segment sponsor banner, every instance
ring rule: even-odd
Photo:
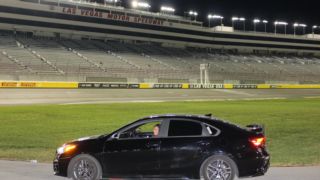
[[[130,84],[114,83],[79,83],[78,87],[81,88],[93,88],[110,89],[139,89],[140,87],[140,85],[138,84]]]
[[[63,88],[68,89],[74,89],[78,88],[78,82],[38,82],[37,84],[37,88],[56,88],[65,89]]]
[[[140,85],[140,89],[189,89],[189,84],[165,84],[155,83],[157,84],[149,83],[141,83]]]
[[[152,85],[148,83],[140,83],[140,89],[151,89],[152,87]]]
[[[258,85],[254,85],[253,84],[249,85],[233,85],[233,89],[258,89]]]
[[[78,88],[78,83],[76,82],[12,82],[8,81],[6,82],[0,82],[0,88]]]
[[[182,89],[184,87],[183,84],[153,84],[152,87],[154,89]]]
[[[224,84],[190,84],[189,87],[191,89],[224,89]]]
[[[13,88],[18,87],[18,82],[1,82],[0,85],[1,88]]]
[[[227,89],[233,89],[233,84],[224,84],[224,88]]]
[[[320,85],[318,84],[319,85],[315,84],[311,85],[311,84],[306,85],[298,84],[295,85],[291,84],[280,84],[278,85],[270,85],[270,88],[273,89],[320,89]]]
[[[189,84],[183,84],[182,87],[182,89],[189,89]]]
[[[37,84],[38,85],[41,83],[31,82],[21,82],[17,84],[21,86],[18,87],[23,88],[37,88]]]
[[[271,85],[265,84],[258,84],[257,87],[259,89],[270,89],[271,87]]]

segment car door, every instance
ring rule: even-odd
[[[104,145],[103,162],[104,160],[104,170],[105,174],[109,177],[139,177],[157,174],[160,166],[159,161],[159,154],[160,146],[161,142],[160,137],[145,137],[123,138],[112,138],[106,141]]]
[[[203,155],[206,151],[207,146],[209,145],[207,137],[203,137],[204,128],[202,123],[196,121],[180,119],[171,119],[169,125],[167,137],[162,139],[161,145],[160,164],[160,171],[168,176],[175,177],[179,177],[195,173],[195,171],[199,171],[198,167],[203,159]]]

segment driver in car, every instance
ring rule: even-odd
[[[153,129],[153,137],[158,137],[159,136],[160,128],[160,124],[156,124]]]

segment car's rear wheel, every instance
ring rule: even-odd
[[[89,155],[82,154],[75,157],[70,161],[68,168],[68,177],[73,179],[74,180],[98,180],[102,179],[102,169],[100,163],[93,157]]]
[[[216,155],[218,156],[213,156],[207,159],[203,164],[200,171],[200,176],[202,180],[234,180],[235,177],[237,173],[237,167],[233,160],[226,156],[222,155]]]

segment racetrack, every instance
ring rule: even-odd
[[[215,100],[217,101],[221,100],[260,99],[303,98],[313,98],[320,97],[320,89],[241,89],[196,89],[150,89],[143,90],[139,89],[0,89],[0,105],[13,105],[48,104],[93,104],[117,102],[144,102],[181,101],[211,101]]]
[[[0,162],[0,175],[1,179],[8,180],[66,180],[66,178],[57,177],[53,175],[52,166],[51,164],[37,164],[25,162],[1,161]],[[320,174],[320,167],[293,167],[289,168],[271,168],[268,173],[264,176],[255,178],[250,178],[247,180],[319,180]]]
[[[245,99],[247,100],[262,99],[305,98],[320,98],[320,89],[269,89],[265,90],[261,89],[234,90],[212,89],[196,89],[192,90],[162,89],[139,90],[131,89],[0,89],[0,105],[21,105],[44,104],[59,104],[63,105],[74,104],[99,104],[117,102],[151,102],[174,101],[199,101],[203,100],[208,101],[235,100]],[[56,177],[52,175],[52,164],[35,164],[24,162],[0,161],[0,179],[9,180],[65,180],[65,178]],[[251,178],[251,180],[319,180],[320,174],[320,167],[308,167],[284,168],[272,167],[265,177]]]

